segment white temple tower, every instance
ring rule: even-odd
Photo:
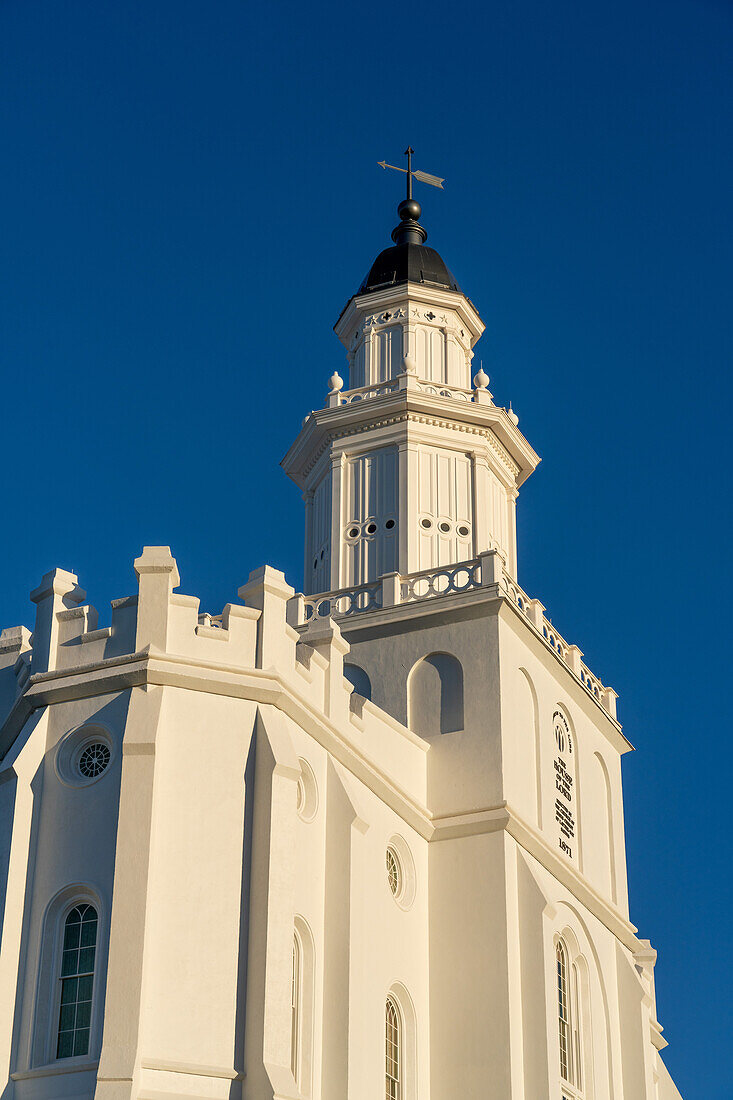
[[[394,246],[379,254],[362,286],[345,307],[334,329],[347,351],[350,388],[343,394],[339,375],[334,375],[326,409],[311,415],[286,459],[285,468],[304,490],[306,505],[305,591],[314,592],[364,584],[392,571],[404,574],[470,559],[483,549],[498,548],[512,572],[516,572],[515,505],[518,489],[539,461],[509,413],[493,404],[485,372],[479,371],[472,389],[472,349],[485,326],[436,251],[425,246],[426,231],[419,223],[420,205],[413,199],[400,203],[400,225],[393,231]]]
[[[258,568],[219,615],[202,610],[196,597],[176,592],[181,580],[169,547],[146,547],[134,563],[137,592],[113,602],[109,625],[101,626],[74,573],[53,568],[33,592],[35,628],[11,627],[0,634],[0,1085],[6,1100],[387,1100],[680,1100],[663,1062],[654,984],[655,951],[629,920],[620,761],[631,747],[616,718],[616,698],[517,581],[515,515],[518,489],[539,461],[512,413],[493,404],[485,372],[472,369],[473,348],[484,325],[437,252],[426,246],[419,205],[408,197],[399,207],[400,225],[335,325],[349,359],[349,387],[334,373],[324,407],[309,415],[283,463],[306,501],[305,593],[296,593],[272,567]]]

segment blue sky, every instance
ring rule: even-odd
[[[733,8],[723,0],[543,2],[372,5],[108,0],[6,0],[0,10],[0,207],[3,219],[0,306],[4,531],[0,544],[0,623],[33,625],[28,592],[54,564],[75,570],[106,623],[109,600],[134,591],[132,561],[144,543],[171,544],[187,591],[215,613],[263,561],[281,567],[300,586],[303,505],[278,465],[307,411],[323,404],[328,375],[346,363],[331,326],[394,225],[401,182],[375,165],[414,145],[417,165],[447,178],[445,193],[423,187],[424,226],[488,325],[478,349],[498,403],[512,401],[525,433],[544,459],[519,498],[519,578],[526,591],[542,599],[559,630],[583,649],[590,668],[620,692],[619,718],[638,751],[624,761],[632,920],[660,951],[656,982],[669,1066],[685,1097],[730,1098],[733,1070],[726,1054],[731,1030],[730,717],[723,712],[730,640],[731,201],[733,173],[730,133]]]

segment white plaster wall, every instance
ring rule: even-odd
[[[95,1003],[89,1055],[80,1062],[89,1064],[101,1049],[107,947],[113,882],[122,739],[129,694],[109,695],[59,704],[49,710],[44,755],[30,787],[34,795],[29,847],[30,869],[26,885],[22,931],[21,980],[15,1005],[16,1020],[11,1065],[15,1073],[30,1074],[55,1058],[58,959],[55,954],[57,927],[46,919],[50,904],[61,892],[76,884],[82,893],[87,886],[98,899],[98,944],[95,971]],[[86,724],[102,725],[109,732],[114,753],[109,767],[97,782],[82,786],[69,786],[60,780],[55,767],[56,749],[65,735]],[[14,1082],[15,1096],[20,1099],[91,1093],[94,1081],[82,1073],[71,1073],[57,1083],[53,1078],[30,1076]],[[41,970],[42,957],[50,970],[46,974]]]
[[[144,979],[144,1006],[141,1027],[141,1057],[154,1063],[198,1063],[206,1066],[231,1068],[235,1060],[237,1013],[243,1011],[244,991],[238,987],[244,853],[245,768],[254,728],[255,708],[252,703],[172,688],[165,691],[157,740]]]
[[[569,862],[585,875],[594,889],[611,904],[616,905],[623,914],[628,915],[620,769],[620,758],[603,731],[607,721],[600,709],[547,647],[529,634],[526,625],[509,609],[500,619],[502,735],[505,796],[530,825],[540,829],[548,844],[566,858],[559,846],[559,834],[555,811],[556,790],[554,764],[558,755],[554,737],[553,716],[559,706],[567,717],[575,740],[576,757],[575,764],[577,847]]]
[[[496,833],[445,840],[429,846],[431,902],[430,911],[431,1063],[433,1096],[459,1096],[503,1100],[512,1094],[510,1083],[510,1034],[503,834]]]
[[[499,658],[495,621],[492,617],[476,619],[470,616],[438,616],[425,619],[418,630],[414,621],[400,632],[393,627],[373,632],[365,638],[344,623],[345,633],[351,644],[351,656],[369,675],[373,688],[373,701],[401,722],[407,723],[408,680],[410,672],[420,660],[430,653],[450,653],[460,661],[464,676],[464,731],[427,737],[430,748],[428,756],[428,808],[438,816],[467,810],[478,811],[498,804],[502,797],[502,780],[499,698]]]

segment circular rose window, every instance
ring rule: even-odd
[[[83,777],[89,779],[98,777],[107,767],[111,758],[111,754],[107,745],[102,742],[96,741],[85,746],[79,757],[78,770]]]

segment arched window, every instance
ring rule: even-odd
[[[462,665],[455,656],[445,653],[432,653],[421,659],[411,671],[408,683],[408,719],[411,730],[423,735],[442,734],[460,731],[464,728],[464,694]]]
[[[400,1011],[395,1000],[390,996],[386,999],[385,1022],[386,1100],[403,1100],[403,1047],[402,1024]]]
[[[291,1068],[294,1079],[299,1085],[300,1073],[300,1038],[301,1016],[302,966],[302,950],[299,936],[296,929],[293,938],[291,997]]]
[[[96,909],[88,903],[79,903],[70,910],[65,921],[61,957],[59,984],[58,1028],[56,1050],[57,1059],[89,1054],[98,918]]]
[[[577,964],[570,962],[566,945],[562,940],[557,940],[556,951],[560,1068],[560,1076],[565,1100],[582,1100],[583,1090],[580,1024],[579,983]]]
[[[310,1100],[312,1093],[313,1068],[314,1000],[315,953],[313,937],[309,926],[302,916],[295,914],[292,947],[291,1000],[291,1071],[301,1097],[305,1100]]]

